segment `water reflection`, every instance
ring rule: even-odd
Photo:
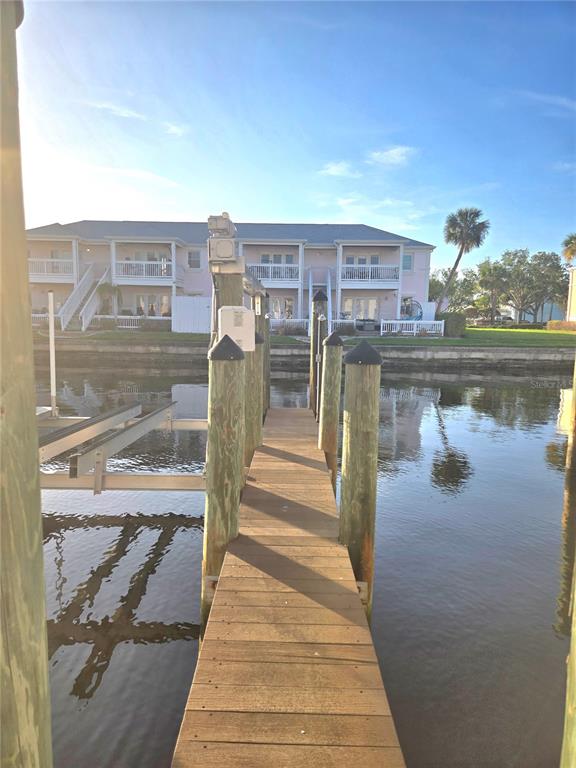
[[[560,517],[566,439],[556,434],[560,380],[502,377],[387,374],[381,397],[375,603],[372,631],[409,768],[428,768],[432,765],[472,768],[483,764],[537,768],[559,764],[564,699],[564,679],[574,548],[573,486]],[[77,496],[75,492],[44,492],[44,524],[50,616],[51,679],[54,701],[56,768],[79,765],[103,768],[167,768],[193,672],[201,556],[201,495],[155,494],[129,495]],[[147,409],[175,398],[183,415],[205,416],[206,380],[190,381],[190,374],[143,378],[131,373],[78,374],[69,370],[60,384],[67,412],[91,415],[138,399]],[[204,454],[203,437],[154,432],[117,456],[118,469],[154,471],[201,468]],[[272,405],[287,407],[307,405],[304,379],[273,380]],[[568,690],[576,691],[575,672]],[[39,396],[48,394],[43,381]]]
[[[468,457],[464,451],[457,449],[450,445],[445,422],[440,406],[435,403],[434,407],[438,423],[438,428],[443,448],[442,452],[436,451],[433,459],[431,475],[432,484],[444,492],[454,494],[459,492],[473,473]]]
[[[136,622],[136,612],[146,592],[150,577],[155,573],[180,529],[202,527],[202,519],[179,514],[149,515],[127,515],[101,516],[44,516],[44,542],[54,539],[56,544],[57,598],[60,609],[56,618],[48,620],[48,645],[50,658],[63,646],[84,643],[91,644],[91,652],[75,679],[70,693],[80,699],[90,699],[101,684],[104,675],[110,664],[116,646],[123,642],[144,643],[164,643],[175,640],[198,639],[199,625],[186,622]],[[119,529],[117,538],[105,553],[102,561],[79,586],[67,604],[63,607],[63,538],[66,531],[110,527]],[[159,535],[143,564],[132,574],[127,592],[120,597],[119,604],[111,616],[106,615],[99,621],[93,620],[79,621],[88,606],[92,606],[105,580],[109,579],[143,529],[159,531]]]

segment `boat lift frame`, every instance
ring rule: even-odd
[[[39,459],[40,463],[79,447],[69,458],[69,471],[40,472],[41,489],[68,489],[93,490],[94,494],[99,494],[104,490],[159,490],[204,491],[206,486],[204,474],[200,473],[162,473],[106,472],[107,460],[151,431],[157,429],[203,431],[207,430],[207,420],[198,419],[172,418],[173,401],[142,417],[142,404],[124,406],[94,417],[50,417],[44,409],[39,409],[37,415],[40,427],[61,427],[39,438]]]

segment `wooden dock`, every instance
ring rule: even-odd
[[[267,413],[263,444],[254,454],[240,509],[240,535],[231,543],[225,557],[188,700],[173,761],[173,768],[235,768],[321,768],[325,767],[403,768],[404,764],[367,622],[346,548],[338,544],[339,518],[324,453],[317,448],[317,426],[311,411],[303,409],[272,409]]]

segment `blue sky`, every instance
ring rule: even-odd
[[[558,251],[565,235],[576,228],[576,4],[568,2],[369,2],[192,3],[188,2],[27,2],[25,19],[18,33],[25,202],[28,226],[90,218],[180,220],[200,220],[224,208],[238,221],[306,221],[365,223],[437,245],[432,266],[445,266],[453,260],[453,249],[443,243],[442,230],[446,214],[468,204],[480,207],[493,224],[487,244],[468,258],[467,265],[515,246]]]

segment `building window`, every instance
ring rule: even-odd
[[[413,254],[408,253],[404,253],[402,261],[402,271],[412,271],[413,267]]]
[[[201,269],[201,255],[200,250],[196,249],[194,250],[189,250],[187,256],[188,254],[188,267],[191,269]]]
[[[276,264],[281,264],[282,262],[282,255],[280,254],[273,254],[273,263]]]
[[[268,254],[262,254],[260,258],[261,260],[261,264],[270,264],[270,255]]]
[[[286,254],[285,257],[285,264],[290,265],[294,264],[294,258],[293,254]]]
[[[377,255],[371,255],[370,258],[370,264],[373,265],[379,265],[380,261],[380,257]]]
[[[354,257],[352,256],[347,256],[346,255],[345,260],[346,265],[354,265]]]

